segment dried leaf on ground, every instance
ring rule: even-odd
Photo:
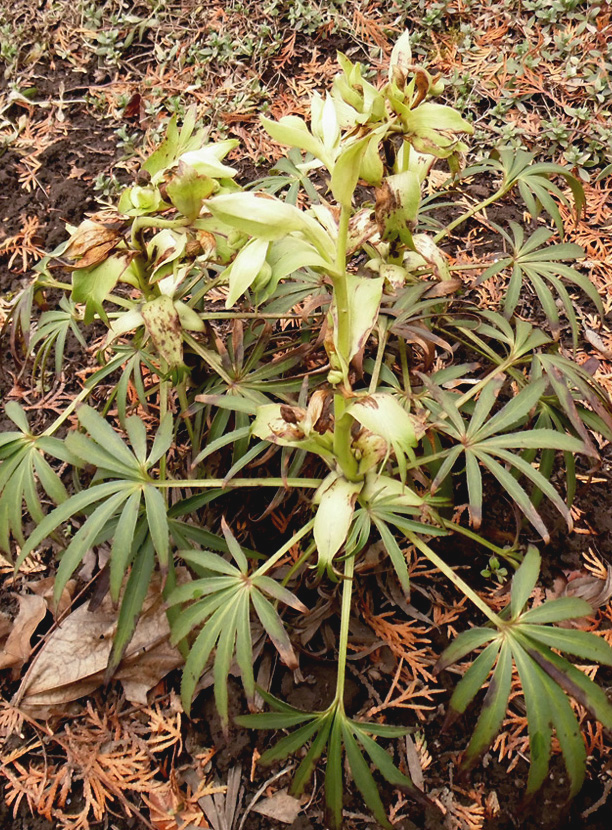
[[[115,635],[117,617],[109,596],[95,611],[89,611],[87,605],[82,605],[69,615],[51,635],[37,656],[18,694],[23,709],[30,714],[41,717],[48,717],[56,707],[90,694],[102,683]],[[146,692],[170,671],[182,663],[180,652],[169,644],[169,628],[157,580],[152,583],[131,644],[115,675],[122,683],[128,699],[134,703],[146,703]]]
[[[568,576],[558,577],[554,582],[552,591],[547,591],[547,596],[552,599],[563,597],[575,597],[586,600],[591,606],[594,614],[600,608],[606,606],[612,597],[612,567],[607,566],[605,578],[583,570],[571,572]],[[558,626],[566,628],[584,628],[590,626],[587,617],[559,622]]]
[[[9,617],[5,614],[0,612],[0,638],[4,639],[11,631],[13,627],[13,623]]]
[[[19,669],[28,659],[32,650],[31,639],[36,629],[47,613],[47,605],[42,597],[34,595],[18,596],[20,608],[4,647],[0,652],[0,670],[11,667],[15,670]]]
[[[262,800],[252,808],[253,811],[276,821],[286,824],[293,824],[297,817],[301,809],[301,803],[298,799],[288,794],[287,789],[283,789],[278,791],[271,796]]]
[[[116,815],[119,806],[128,820],[133,817],[139,827],[154,827],[137,807],[138,798],[134,794],[140,794],[147,805],[158,796],[164,801],[164,795],[173,790],[175,784],[161,771],[166,762],[158,754],[175,746],[180,753],[181,714],[173,703],[166,710],[157,706],[142,709],[136,716],[133,710],[120,711],[118,703],[106,700],[102,708],[97,708],[88,700],[86,710],[48,735],[48,742],[54,749],[48,754],[38,740],[16,755],[2,757],[0,776],[5,779],[4,786],[6,804],[16,816],[25,803],[32,813],[41,815],[60,830],[86,830],[109,815]]]
[[[56,618],[60,617],[67,611],[71,604],[76,584],[75,580],[69,580],[64,589],[56,608],[54,604],[53,592],[55,583],[55,576],[50,576],[34,582],[30,582],[26,583],[27,587],[35,594],[41,597],[45,600],[48,609],[54,614]]]

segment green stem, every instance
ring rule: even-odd
[[[153,483],[160,488],[196,488],[207,489],[211,488],[230,489],[248,487],[273,487],[317,489],[322,484],[322,479],[306,478],[291,478],[285,479],[278,477],[272,478],[232,479],[228,481],[220,478],[202,479],[168,480],[162,481],[155,480]]]
[[[294,564],[289,569],[285,576],[283,578],[281,584],[285,588],[293,576],[307,559],[312,555],[315,549],[314,541],[306,548]]]
[[[350,204],[342,205],[339,222],[336,255],[336,275],[332,277],[337,318],[336,323],[337,357],[341,366],[344,390],[350,394],[349,368],[350,358],[351,324],[346,265],[347,239],[351,208]],[[334,399],[334,453],[345,477],[352,482],[358,479],[358,463],[352,452],[352,440],[351,431],[354,419],[346,412],[346,401],[341,393],[336,392]]]
[[[160,424],[168,410],[168,391],[169,385],[167,380],[160,381],[159,394],[159,416]],[[164,454],[160,460],[159,465],[159,476],[160,480],[164,480],[166,477],[166,454]],[[162,361],[163,374],[167,374],[168,367],[165,361]]]
[[[334,397],[334,444],[333,448],[336,459],[345,477],[350,481],[360,480],[358,473],[358,463],[352,451],[352,438],[351,433],[353,422],[352,416],[346,412],[346,402],[342,394],[336,393]]]
[[[509,551],[498,546],[465,527],[445,520],[441,517],[437,517],[442,526],[451,531],[456,532],[476,542],[494,553],[501,558],[502,558],[516,570],[520,564],[517,560],[516,556],[516,552]]]
[[[400,336],[399,341],[400,364],[401,363],[402,375],[404,390],[404,392],[408,398],[412,395],[412,389],[410,381],[410,375],[407,357],[405,341]]]
[[[449,579],[449,581],[462,591],[473,603],[499,630],[503,628],[507,625],[466,582],[458,575],[454,569],[450,566],[440,557],[421,539],[416,534],[410,533],[407,535],[410,540],[426,557],[429,561]]]
[[[479,393],[493,378],[499,374],[504,372],[513,365],[516,359],[515,355],[512,355],[497,366],[484,378],[472,387],[458,399],[455,405],[460,408],[469,400]]]
[[[176,387],[180,405],[189,436],[192,449],[192,455],[194,456],[199,453],[199,444],[194,429],[191,417],[188,413],[189,407],[186,391],[186,380],[184,380]]]
[[[343,710],[344,704],[344,692],[348,642],[350,617],[352,602],[352,596],[355,556],[349,556],[344,563],[344,577],[342,589],[341,614],[338,654],[336,690],[334,702]]]
[[[509,188],[504,188],[482,201],[478,203],[445,227],[433,238],[433,242],[437,244],[448,235],[459,225],[466,221],[477,213],[485,209],[499,199],[503,197]]]
[[[46,288],[54,288],[64,290],[71,292],[73,288],[72,284],[67,283],[57,280],[52,277],[45,277],[44,280],[40,278],[39,282],[40,286]]]
[[[201,318],[206,320],[228,320],[237,318],[240,319],[261,319],[284,320],[291,319],[302,320],[304,315],[295,313],[282,313],[244,312],[240,312],[222,312],[200,313]],[[314,317],[321,317],[323,314],[310,313],[309,316]]]
[[[86,400],[88,396],[92,393],[95,387],[84,387],[81,391],[71,402],[56,420],[48,427],[44,431],[41,436],[51,436],[67,419],[78,406],[81,403]]]
[[[337,275],[332,277],[337,317],[337,333],[338,355],[342,365],[345,386],[349,387],[348,378],[351,326],[346,265],[346,258],[348,231],[350,216],[350,206],[342,205],[338,230],[338,236],[336,254],[336,267]]]
[[[148,216],[138,216],[133,221],[131,229],[131,237],[132,247],[136,249],[142,250],[142,246],[137,238],[140,231],[146,228],[165,229],[173,229],[187,226],[191,224],[190,220],[184,217],[175,219],[164,219],[160,217]]]
[[[264,563],[252,574],[252,577],[262,576],[271,568],[304,536],[311,531],[314,524],[314,519],[312,519],[298,531],[283,545]]]
[[[484,270],[492,264],[492,262],[482,262],[478,263],[463,263],[451,265],[448,265],[448,271],[456,271],[463,272],[461,271],[480,270]]]

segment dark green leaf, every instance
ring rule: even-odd
[[[444,651],[438,660],[433,671],[437,674],[460,660],[472,651],[498,637],[498,633],[495,629],[478,627],[463,632],[458,635]]]
[[[479,717],[463,759],[462,765],[465,769],[473,766],[481,755],[490,745],[501,727],[506,711],[511,687],[512,669],[512,657],[509,644],[505,641],[501,647],[497,664],[489,683],[489,687],[485,696]]]
[[[193,695],[197,684],[203,672],[209,657],[223,628],[231,621],[235,611],[236,598],[215,612],[206,624],[196,639],[191,649],[183,671],[181,686],[181,697],[185,711],[189,715],[191,708]]]
[[[139,489],[128,497],[116,527],[110,558],[110,591],[113,602],[118,601],[124,575],[131,559],[134,534],[143,492]]]
[[[511,595],[511,613],[512,617],[518,616],[523,609],[533,590],[536,584],[539,573],[541,559],[538,550],[533,546],[529,546],[528,550],[521,565],[512,578]]]
[[[466,709],[469,704],[482,688],[491,669],[495,663],[501,647],[501,641],[490,643],[476,659],[456,686],[450,701],[443,728],[448,728]]]
[[[295,773],[290,788],[290,793],[296,796],[301,795],[306,785],[311,778],[315,766],[322,754],[326,746],[332,725],[334,721],[335,710],[333,710],[323,716],[319,719],[320,728],[309,749]]]
[[[99,534],[129,496],[129,492],[123,489],[119,492],[111,495],[96,508],[77,532],[69,545],[62,555],[55,579],[54,588],[54,602],[58,603],[62,593],[68,581]],[[69,505],[72,499],[62,505],[62,507]],[[38,526],[39,531],[44,521]],[[28,544],[31,544],[31,538]]]
[[[592,633],[575,629],[567,629],[538,625],[521,624],[520,629],[525,635],[552,648],[577,656],[587,661],[607,665],[612,665],[612,649],[604,639]]]
[[[565,620],[589,616],[593,614],[593,610],[589,603],[582,599],[575,597],[563,597],[546,602],[541,605],[526,611],[521,617],[521,623],[535,623],[539,624],[560,622]]]
[[[511,647],[523,690],[527,715],[530,747],[530,767],[527,788],[527,795],[532,794],[540,788],[548,772],[551,744],[551,729],[552,717],[548,700],[547,692],[540,667],[529,657],[518,643],[513,640]]]
[[[342,722],[342,732],[347,760],[355,783],[367,806],[379,823],[386,828],[390,828],[391,826],[381,800],[378,789],[371,772],[357,744],[348,722]]]
[[[151,535],[152,540],[155,547],[162,570],[167,570],[168,565],[169,545],[169,530],[167,516],[167,505],[162,495],[154,484],[144,486],[144,495],[147,521]]]
[[[155,565],[155,560],[152,542],[148,536],[136,552],[134,562],[121,601],[116,632],[105,676],[107,682],[110,679],[119,665],[132,638],[146,597],[148,592]]]

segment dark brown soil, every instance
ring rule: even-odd
[[[62,111],[63,122],[54,126],[55,141],[36,156],[42,165],[35,173],[36,183],[29,193],[20,186],[18,166],[22,160],[21,154],[13,149],[7,149],[1,157],[0,176],[0,217],[2,221],[2,238],[11,237],[19,232],[26,217],[36,217],[40,223],[35,241],[46,251],[50,251],[67,237],[65,223],[78,224],[88,212],[94,211],[98,205],[93,186],[94,179],[101,173],[109,173],[119,154],[113,124],[94,115],[85,103],[74,103],[66,106]],[[74,74],[69,67],[57,65],[52,72],[49,68],[37,86],[37,101],[56,100],[63,89],[73,89],[70,97],[80,98],[87,89],[87,83],[80,74]],[[17,290],[21,281],[5,268],[5,263],[0,260],[0,292]],[[35,123],[42,122],[48,115],[47,109],[35,110]]]

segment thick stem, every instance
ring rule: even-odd
[[[336,690],[335,701],[339,707],[343,710],[344,702],[344,691],[346,667],[350,617],[352,602],[353,579],[355,563],[355,556],[349,556],[344,563],[344,577],[342,590],[341,613],[338,653]]]
[[[191,221],[185,217],[173,219],[166,219],[159,217],[143,215],[135,218],[132,224],[131,231],[131,242],[134,249],[142,250],[142,245],[140,244],[139,235],[140,231],[146,228],[161,229],[171,229],[185,227],[191,224]]]
[[[168,381],[163,380],[160,382],[159,397],[159,415],[160,423],[168,411],[168,393],[169,385]],[[159,465],[159,478],[163,481],[166,477],[166,455],[164,454],[160,460]],[[162,368],[166,373],[168,368],[164,360]]]
[[[334,297],[337,317],[336,324],[336,336],[338,355],[342,371],[344,391],[350,392],[349,370],[351,333],[351,320],[346,269],[346,257],[350,209],[350,204],[342,206],[340,215],[336,255],[336,267],[337,275],[333,277]],[[343,394],[336,393],[334,399],[334,453],[345,477],[350,481],[358,480],[358,465],[352,451],[352,439],[351,432],[353,419],[346,411],[346,403]]]
[[[346,256],[350,210],[350,206],[342,206],[339,223],[336,256],[336,267],[337,275],[332,277],[334,292],[334,297],[337,315],[337,339],[338,355],[342,364],[342,370],[344,377],[344,383],[348,388],[348,371],[350,359],[350,346],[351,326],[350,311],[346,270]]]
[[[334,427],[334,454],[339,465],[345,477],[350,481],[357,481],[361,479],[358,473],[358,463],[352,451],[352,437],[351,433],[353,422],[352,416],[345,411],[346,406],[346,402],[343,396],[337,393],[334,398],[334,414],[335,418]]]

